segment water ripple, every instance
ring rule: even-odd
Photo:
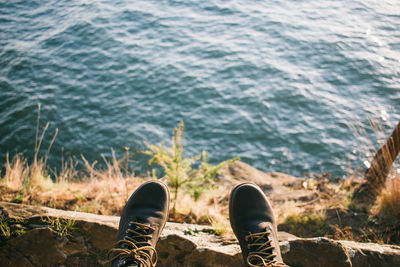
[[[61,154],[78,156],[82,153],[91,161],[99,159],[102,152],[108,157],[111,146],[121,155],[125,145],[135,151],[143,149],[143,141],[154,143],[169,139],[173,129],[182,118],[185,122],[188,154],[198,153],[204,149],[210,151],[212,163],[236,156],[256,167],[266,170],[286,171],[300,176],[303,171],[330,172],[340,176],[346,173],[348,158],[357,167],[365,159],[352,154],[357,140],[346,124],[360,118],[364,123],[370,116],[381,117],[388,132],[399,119],[400,95],[400,17],[399,8],[390,1],[295,1],[175,1],[98,1],[20,1],[3,2],[0,7],[0,162],[4,162],[6,153],[23,152],[32,157],[37,104],[42,103],[42,126],[50,121],[49,135],[60,129],[49,163],[53,166],[59,166]],[[43,146],[47,149],[49,136]],[[138,156],[138,162],[145,160]]]

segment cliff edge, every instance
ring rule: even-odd
[[[114,245],[118,228],[119,216],[106,216],[12,203],[0,202],[0,214],[3,233],[9,238],[2,238],[0,245],[0,266],[107,266],[107,251]],[[400,246],[369,243],[359,243],[351,241],[339,241],[326,238],[298,238],[284,232],[279,232],[280,244],[284,261],[291,266],[317,267],[366,266],[400,266]],[[215,234],[211,227],[191,224],[183,224],[168,222],[157,245],[157,249],[159,258],[157,266],[242,266],[243,262],[239,246],[235,241],[228,241]]]

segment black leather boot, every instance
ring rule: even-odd
[[[245,183],[237,186],[231,192],[229,207],[229,211],[231,226],[239,242],[244,260],[246,266],[287,266],[283,262],[278,241],[276,224],[272,208],[268,200],[261,189],[257,185],[250,183]]]
[[[148,182],[140,186],[131,196],[125,206],[120,219],[118,235],[118,240],[114,247],[109,254],[112,267],[126,266],[151,267],[156,265],[157,261],[157,255],[155,247],[162,230],[168,218],[169,206],[169,192],[167,186],[160,182],[155,181],[153,182]]]

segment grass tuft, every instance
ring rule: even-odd
[[[26,181],[28,177],[29,173],[29,168],[27,167],[27,163],[25,159],[23,158],[21,154],[17,154],[12,160],[11,163],[9,159],[9,155],[7,152],[5,170],[5,174],[1,182],[2,185],[5,186],[11,190],[16,191],[22,190],[24,181]]]
[[[385,188],[379,196],[377,201],[377,205],[374,207],[374,211],[375,215],[379,217],[384,221],[389,222],[394,227],[400,227],[400,174],[398,174],[392,178],[388,179],[387,183]]]

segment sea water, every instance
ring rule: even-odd
[[[4,167],[7,151],[11,156],[21,152],[31,160],[34,154],[38,103],[41,107],[39,139],[46,122],[50,123],[42,143],[40,155],[44,155],[56,130],[58,134],[50,152],[49,167],[59,169],[61,160],[70,157],[81,158],[81,154],[90,162],[98,160],[101,167],[101,154],[110,157],[112,148],[118,156],[123,155],[125,146],[134,155],[136,171],[146,170],[146,158],[139,153],[146,148],[144,142],[157,144],[163,141],[170,145],[174,127],[183,119],[185,126],[185,154],[191,156],[208,150],[212,164],[238,156],[245,162],[264,171],[283,171],[293,174],[329,172],[336,176],[345,176],[350,168],[361,168],[366,155],[361,149],[371,131],[367,124],[368,119],[377,120],[387,136],[400,119],[400,3],[395,0],[357,0],[353,1],[283,0],[278,1],[230,0],[152,0],[12,0],[0,2],[0,162]],[[366,136],[355,134],[349,125],[359,125],[366,128]]]

